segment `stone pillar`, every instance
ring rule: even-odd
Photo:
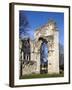
[[[53,73],[53,57],[54,59],[53,54],[53,47],[50,46],[54,43],[52,43],[51,40],[49,40],[50,42],[48,42],[48,73]]]
[[[36,68],[36,72],[34,73],[40,73],[40,54],[38,50],[38,47],[35,46],[35,42],[30,41],[32,42],[30,42],[31,48],[31,61],[36,61],[37,65]]]
[[[54,36],[54,50],[53,57],[54,57],[53,64],[54,62],[53,68],[55,69],[53,69],[55,73],[59,73],[59,32],[57,31],[55,31]]]
[[[59,33],[60,32],[56,31],[55,30],[53,38],[53,41],[52,46],[53,44],[52,48],[49,47],[49,43],[48,46],[49,51],[48,56],[48,73],[59,73]]]
[[[36,73],[40,73],[40,52],[36,52],[36,56],[37,66]]]
[[[31,52],[31,61],[34,61],[34,56],[33,58],[34,54],[34,46],[32,41],[30,41],[30,46],[31,50],[30,54]]]

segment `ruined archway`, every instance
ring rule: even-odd
[[[40,72],[40,47],[42,43],[43,40],[47,41],[48,51],[48,73],[59,73],[59,33],[56,27],[56,23],[52,21],[49,22],[49,23],[42,27],[36,30],[35,35],[34,33],[35,38],[34,43],[34,52],[33,56],[35,61],[37,62],[37,69],[36,69],[39,74]]]
[[[40,48],[40,72],[41,74],[46,73],[48,73],[48,47],[47,42],[48,44],[47,40],[40,37],[39,40],[43,40],[42,41]]]
[[[48,67],[44,68],[44,67],[42,68],[46,69],[46,73],[59,73],[59,44],[58,46],[59,42],[59,34],[58,30],[57,30],[54,22],[49,22],[49,23],[42,27],[36,30],[34,34],[34,40],[30,40],[30,45],[31,51],[30,49],[30,54],[31,58],[30,56],[30,61],[33,62],[32,66],[29,62],[29,66],[28,64],[24,69],[23,67],[23,75],[26,74],[37,73],[41,73],[41,68],[42,70],[41,65],[42,65],[41,62],[41,49],[40,51],[42,44],[44,44],[45,43],[48,48],[48,57],[47,58],[48,62],[46,63],[47,65],[46,66]]]

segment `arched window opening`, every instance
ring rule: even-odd
[[[48,73],[48,49],[47,42],[45,41],[43,41],[40,48],[40,73]]]

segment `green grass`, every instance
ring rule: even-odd
[[[21,76],[20,79],[26,79],[39,78],[44,78],[57,77],[63,77],[64,76],[63,72],[62,74],[33,74]]]

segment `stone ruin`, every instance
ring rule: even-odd
[[[41,73],[41,70],[45,70],[48,72],[45,72],[50,74],[55,73],[59,73],[59,33],[57,29],[56,24],[54,21],[49,21],[49,22],[35,31],[34,36],[34,40],[29,40],[30,47],[30,51],[28,55],[29,56],[26,56],[28,60],[26,61],[24,58],[24,53],[23,51],[22,53],[20,48],[20,64],[22,64],[21,70],[22,74],[22,75],[36,73]],[[40,50],[41,44],[45,41],[47,43],[48,51],[48,55],[47,59],[48,61],[46,67],[41,66],[41,64],[40,53],[41,55]],[[22,47],[22,42],[20,39],[20,47],[21,49]],[[23,62],[24,63],[21,63],[21,59]]]

